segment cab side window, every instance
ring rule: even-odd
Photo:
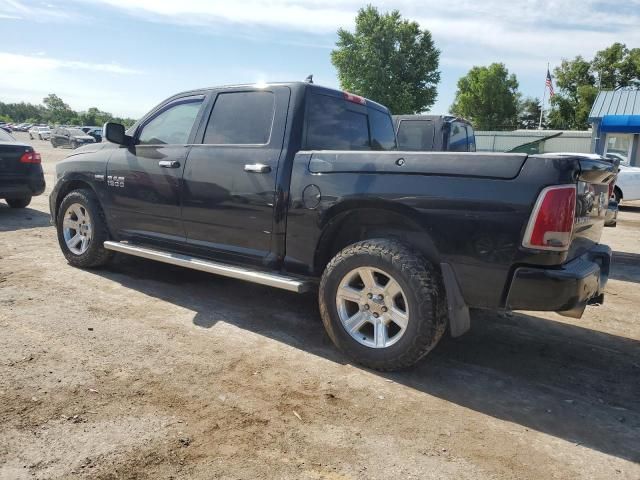
[[[195,121],[203,101],[201,98],[178,102],[167,108],[144,125],[138,137],[138,145],[185,144],[187,143]]]
[[[203,143],[215,145],[264,145],[269,143],[273,123],[275,102],[274,93],[267,91],[254,91],[252,92],[238,92],[220,93],[216,100],[206,128]]]

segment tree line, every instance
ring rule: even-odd
[[[34,104],[22,102],[18,103],[6,103],[0,102],[0,121],[15,123],[34,123],[77,125],[91,125],[100,126],[108,121],[112,121],[124,124],[127,127],[135,123],[135,119],[118,117],[94,107],[79,112],[72,109],[61,98],[55,94],[50,94],[42,100],[42,104]]]
[[[402,18],[398,9],[384,14],[370,5],[358,11],[354,32],[339,28],[337,46],[331,53],[331,61],[337,70],[341,88],[366,97],[388,106],[393,114],[413,114],[425,112],[435,103],[440,76],[439,65],[440,51],[435,47],[430,31],[421,29],[418,23]],[[628,48],[624,43],[615,43],[609,47],[597,52],[590,61],[578,56],[573,59],[565,59],[553,71],[555,94],[549,101],[550,107],[543,116],[542,127],[556,129],[588,129],[588,115],[599,90],[633,87],[640,88],[640,48]],[[531,129],[538,127],[542,103],[539,98],[522,96],[518,80],[501,62],[486,66],[475,66],[457,82],[457,90],[451,113],[467,118],[480,130],[510,130],[518,128]],[[540,72],[540,86],[544,85],[544,72]]]

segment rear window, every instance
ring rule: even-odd
[[[390,115],[387,114],[374,109],[369,109],[369,118],[371,138],[371,146],[373,150],[391,150],[396,148],[396,142],[394,132],[393,123]]]
[[[306,149],[313,150],[386,150],[395,148],[395,139],[390,115],[365,106],[349,102],[341,98],[318,94],[311,94],[307,106],[307,115]]]
[[[431,151],[434,147],[434,141],[435,127],[434,122],[428,120],[400,120],[397,136],[398,138],[398,146],[401,150],[418,151]]]
[[[467,132],[466,125],[460,122],[452,122],[449,139],[449,151],[468,151]]]

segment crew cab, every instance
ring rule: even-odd
[[[0,199],[4,199],[11,208],[26,208],[30,203],[33,196],[42,194],[45,189],[45,181],[40,154],[36,152],[32,146],[18,141],[10,134],[0,128]]]
[[[56,184],[49,200],[61,250],[71,265],[84,268],[104,265],[118,252],[297,292],[317,291],[322,320],[332,341],[353,360],[374,369],[391,370],[412,365],[434,348],[448,327],[454,337],[470,328],[469,308],[547,310],[579,317],[588,303],[602,302],[612,251],[600,242],[609,189],[617,170],[612,162],[584,157],[542,157],[523,154],[430,153],[398,151],[389,109],[362,97],[308,83],[297,82],[262,85],[243,85],[195,90],[175,95],[158,105],[128,130],[116,123],[104,124],[106,142],[80,147],[56,166]]]

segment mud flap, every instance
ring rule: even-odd
[[[469,309],[465,302],[460,290],[458,283],[452,268],[448,263],[440,263],[447,300],[447,308],[448,312],[450,333],[453,338],[458,337],[467,332],[470,328],[470,318]]]

